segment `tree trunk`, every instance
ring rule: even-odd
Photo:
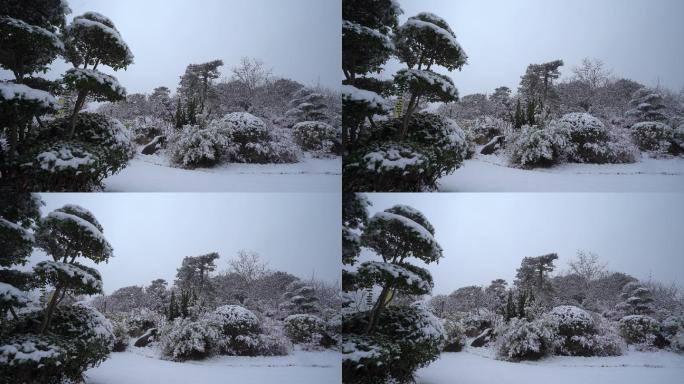
[[[78,95],[71,118],[69,130],[65,138],[67,139],[71,139],[75,132],[75,126],[78,113],[83,106],[88,93],[88,91],[79,91]]]
[[[62,289],[62,287],[58,285],[55,289],[52,296],[47,308],[41,325],[40,332],[41,334],[45,334],[50,324],[51,319],[55,308],[56,308],[58,298]]]
[[[417,94],[412,94],[405,114],[404,117],[402,125],[402,129],[400,133],[400,139],[403,139],[407,133],[408,129],[409,118],[413,112],[418,96]]]
[[[382,290],[371,312],[366,330],[366,334],[370,334],[374,329],[377,325],[381,311],[384,309],[387,298],[390,292],[390,287],[386,286]]]

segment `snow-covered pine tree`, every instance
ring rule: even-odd
[[[626,315],[649,315],[654,313],[654,300],[651,290],[639,282],[630,282],[625,284],[619,297],[624,300],[616,305],[616,309]]]
[[[0,375],[4,382],[41,383],[74,381],[81,378],[84,371],[106,359],[114,344],[114,337],[111,324],[103,315],[93,308],[79,303],[64,305],[66,294],[93,294],[102,292],[102,281],[97,270],[78,263],[76,259],[82,257],[97,263],[108,260],[112,255],[112,248],[102,234],[102,227],[90,212],[78,206],[68,205],[54,211],[40,220],[38,208],[43,203],[27,194],[19,194],[9,197],[2,195],[0,226],[0,237],[5,253],[1,259],[4,267],[25,263],[27,257],[34,246],[41,249],[54,260],[38,262],[33,269],[33,273],[20,272],[4,268],[0,274],[0,304],[4,321],[8,309],[12,314],[13,320],[3,326],[0,336],[0,350],[2,354],[0,361]],[[47,291],[47,287],[54,288],[44,309],[26,308],[20,313],[15,312],[14,308],[30,303],[28,291],[36,288]],[[17,242],[17,235],[23,238],[22,242]]]
[[[663,96],[658,91],[644,87],[635,91],[629,103],[631,109],[626,112],[626,115],[632,117],[638,122],[652,121],[655,122],[663,122],[667,120],[667,117],[664,112],[665,107]]]
[[[59,108],[57,100],[52,94],[56,84],[45,79],[32,76],[37,72],[46,70],[51,62],[64,51],[64,44],[57,34],[65,24],[65,14],[71,12],[61,0],[44,0],[28,2],[17,0],[8,0],[0,2],[0,67],[11,72],[14,76],[13,80],[0,82],[0,120],[2,124],[0,131],[0,140],[5,141],[6,145],[0,147],[0,170],[4,182],[8,182],[16,175],[16,159],[25,146],[32,128],[33,119],[39,119],[44,114],[54,112]]]
[[[430,274],[426,269],[415,266],[405,261],[408,257],[413,257],[425,263],[437,262],[442,256],[442,248],[434,238],[434,229],[422,213],[408,206],[396,205],[371,217],[361,236],[361,244],[375,252],[383,260],[365,262],[360,265],[357,271],[357,281],[360,286],[366,287],[379,286],[381,291],[369,315],[367,333],[372,333],[378,322],[380,315],[395,293],[399,291],[411,294],[428,294],[432,288],[432,279]]]
[[[99,271],[75,261],[79,258],[84,258],[96,263],[107,262],[113,255],[113,249],[102,233],[103,228],[91,212],[77,205],[67,205],[55,210],[42,219],[38,224],[35,236],[37,245],[51,257],[52,261],[42,261],[34,266],[34,272],[43,285],[50,285],[54,288],[47,306],[40,329],[41,333],[45,333],[49,327],[55,308],[67,294],[83,294],[90,295],[102,293],[102,281]]]
[[[532,64],[528,65],[526,72],[521,78],[518,92],[523,98],[526,103],[533,106],[547,107],[550,101],[558,99],[553,86],[553,81],[560,77],[560,72],[559,68],[564,65],[563,60],[556,60],[540,64]],[[528,116],[527,124],[534,125],[533,121],[530,121]]]
[[[398,15],[404,13],[394,0],[342,0],[342,67],[345,77],[342,90],[343,98],[343,110],[342,141],[346,148],[351,149],[359,135],[359,131],[367,119],[372,123],[371,116],[388,112],[384,99],[380,95],[387,85],[382,82],[368,75],[372,73],[379,72],[384,64],[390,57],[395,49],[389,33],[398,25]]]
[[[25,306],[29,301],[28,297],[25,292],[29,290],[33,278],[31,274],[12,268],[26,264],[35,244],[35,239],[31,229],[40,219],[40,207],[43,203],[37,196],[33,196],[27,193],[1,193],[0,198],[0,246],[3,250],[0,260],[0,308],[0,322],[4,322],[7,318],[7,312],[11,313],[14,320],[18,318],[15,310]]]
[[[467,56],[465,52],[457,41],[455,34],[446,21],[439,16],[429,13],[421,13],[411,17],[397,29],[394,38],[396,49],[395,53],[401,62],[405,63],[408,67],[397,72],[394,78],[396,83],[410,94],[409,102],[404,113],[402,130],[400,134],[401,138],[405,137],[407,132],[410,118],[421,101],[435,101],[450,102],[458,99],[458,92],[454,85],[453,80],[447,76],[439,74],[430,69],[434,66],[441,66],[450,71],[459,70],[467,63]]]
[[[289,118],[289,125],[291,126],[297,123],[305,121],[317,121],[328,122],[326,111],[328,107],[326,103],[325,96],[308,88],[304,87],[293,93],[293,98],[288,104],[290,109],[285,112],[285,116]]]
[[[553,288],[549,280],[548,275],[555,267],[553,263],[559,256],[554,253],[544,255],[535,257],[526,257],[522,260],[521,265],[517,270],[515,284],[520,289],[529,292],[533,292],[542,300],[546,298]]]
[[[426,263],[437,262],[442,256],[442,249],[434,238],[434,229],[422,213],[408,206],[396,205],[370,218],[361,235],[361,245],[374,252],[383,261],[370,261],[361,263],[355,272],[345,272],[347,282],[343,285],[348,290],[362,290],[380,288],[380,293],[369,311],[353,312],[344,318],[343,367],[343,382],[348,383],[362,383],[395,381],[400,382],[410,382],[415,370],[436,359],[445,337],[444,329],[440,321],[424,306],[416,303],[409,305],[402,304],[390,305],[395,294],[422,295],[430,292],[433,286],[431,274],[425,269],[408,263],[405,259],[414,258]]]
[[[65,48],[65,59],[73,65],[73,69],[68,70],[65,74],[63,79],[67,89],[79,92],[71,118],[70,130],[66,134],[67,140],[74,135],[77,114],[83,107],[88,96],[100,101],[112,101],[124,99],[126,93],[125,89],[120,85],[115,77],[103,73],[97,70],[98,65],[110,66],[113,70],[124,69],[133,62],[133,55],[113,23],[110,19],[96,12],[88,12],[74,18],[70,25],[65,28],[62,36]]]
[[[310,285],[306,282],[301,280],[296,280],[288,285],[285,292],[283,294],[283,301],[280,305],[280,309],[287,315],[298,314],[320,314],[321,310],[317,296],[316,298],[314,287]]]

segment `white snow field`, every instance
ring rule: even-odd
[[[438,360],[417,372],[417,384],[449,384],[456,383],[469,384],[492,383],[521,384],[547,383],[560,384],[591,384],[595,383],[606,384],[640,384],[649,383],[668,384],[681,383],[684,376],[684,356],[665,351],[649,352],[628,351],[626,355],[613,357],[579,357],[557,356],[546,358],[539,361],[518,363],[494,360],[484,348],[475,349],[469,348],[462,352],[442,353]]]
[[[439,179],[439,191],[446,192],[684,192],[684,158],[674,158],[660,159],[644,157],[638,162],[630,164],[563,164],[549,168],[538,168],[530,170],[508,167],[506,159],[501,156],[477,154],[473,159],[466,160],[461,167],[451,174]]]
[[[222,356],[200,361],[175,362],[162,360],[154,357],[146,356],[135,349],[130,352],[111,353],[110,358],[97,367],[86,371],[86,384],[214,384],[225,383],[258,384],[266,383],[293,384],[313,383],[320,384],[341,384],[341,358],[339,352],[333,351],[310,352],[298,350],[287,356],[267,357],[250,357]]]
[[[121,172],[105,179],[105,191],[116,192],[339,192],[341,188],[341,157],[329,158],[303,157],[300,163],[286,164],[221,164],[213,168],[199,168],[191,170],[171,167],[163,156],[155,155],[143,155],[138,153]]]

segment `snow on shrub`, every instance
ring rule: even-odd
[[[547,128],[543,128],[536,126],[524,126],[511,137],[508,147],[511,163],[517,164],[527,168],[542,166],[549,166],[560,162],[563,160],[567,145],[567,137],[556,128],[552,121]]]
[[[669,339],[671,344],[670,345],[671,350],[678,353],[684,353],[684,331],[680,331],[674,335]]]
[[[144,307],[140,308],[135,308],[125,317],[125,325],[128,330],[128,335],[132,337],[138,337],[144,334],[148,330],[152,328],[156,328],[161,321],[161,316],[154,311]]]
[[[505,360],[515,361],[526,360],[536,360],[552,352],[556,347],[556,343],[555,328],[553,324],[541,319],[530,321],[518,318],[512,318],[509,323],[496,332],[498,336],[497,341],[497,353],[499,357]]]
[[[211,121],[208,128],[214,129],[226,138],[227,142],[222,150],[225,157],[231,162],[250,163],[288,163],[297,161],[297,152],[288,146],[280,145],[261,119],[246,112],[237,112],[227,114],[221,118]]]
[[[674,130],[669,126],[660,122],[650,121],[648,122],[641,122],[634,124],[631,128],[631,135],[634,142],[642,151],[646,151],[653,152],[657,154],[666,154],[670,149],[675,138]]]
[[[219,351],[222,338],[221,330],[206,319],[202,319],[195,321],[185,318],[177,318],[163,329],[160,339],[161,350],[163,355],[176,361],[182,361],[190,359],[196,360],[205,358]]]
[[[606,144],[608,140],[608,130],[600,120],[593,116],[587,113],[576,112],[563,115],[555,124],[564,131],[568,138],[568,145],[566,149],[569,159],[572,161],[583,163],[602,163],[606,162]]]
[[[47,142],[32,149],[21,161],[21,166],[27,178],[27,190],[56,191],[90,191],[99,188],[103,179],[108,175],[106,168],[100,160],[101,154],[99,149],[93,146],[75,141],[60,141],[56,142]]]
[[[408,131],[405,137],[399,139],[399,134],[402,130],[403,119],[399,118],[390,119],[377,124],[377,128],[361,139],[359,149],[345,157],[345,190],[382,191],[396,191],[413,192],[437,189],[437,179],[451,173],[460,166],[468,151],[468,145],[465,132],[452,120],[438,115],[427,113],[415,113],[410,118]]]
[[[622,342],[614,328],[602,323],[596,323],[589,313],[575,306],[563,305],[554,308],[544,317],[553,325],[557,336],[556,345],[556,354],[575,356],[607,356],[620,355],[622,352]]]
[[[472,134],[472,138],[474,142],[480,145],[488,144],[495,136],[503,135],[510,124],[500,119],[488,116],[483,117],[480,117],[475,120],[470,128],[470,133]]]
[[[180,130],[174,131],[168,136],[168,153],[172,162],[185,168],[194,168],[202,166],[212,166],[219,162],[221,150],[227,145],[227,138],[216,130],[209,128],[201,128],[197,125],[185,125]]]
[[[48,336],[25,334],[0,341],[0,375],[3,383],[51,383],[63,378],[65,373],[63,368],[68,359],[67,350],[61,346],[55,338]]]
[[[213,320],[217,321],[221,328],[223,334],[227,336],[235,336],[248,333],[256,333],[260,332],[259,319],[253,312],[243,307],[236,305],[224,305],[217,308],[212,312],[216,315]]]
[[[121,320],[112,320],[113,328],[113,334],[115,339],[112,351],[115,352],[122,352],[126,350],[128,346],[129,342],[129,329],[125,321]]]
[[[105,168],[108,175],[114,174],[124,168],[135,153],[135,148],[130,130],[123,125],[120,121],[98,113],[81,112],[77,114],[74,136],[70,139],[97,147],[100,153],[99,159]],[[43,133],[39,136],[47,141],[52,141],[52,138],[62,136],[70,129],[71,123],[70,117],[54,119]]]
[[[317,121],[305,121],[295,124],[292,128],[292,134],[295,142],[304,150],[309,151],[323,153],[329,153],[332,151],[337,134],[335,128],[326,123]]]
[[[295,343],[315,343],[320,342],[322,337],[326,334],[326,330],[327,326],[324,320],[323,320],[317,316],[309,314],[296,314],[286,317],[284,323],[284,330],[286,335]]]
[[[462,321],[448,318],[443,320],[443,325],[445,332],[445,337],[446,339],[443,351],[450,352],[460,352],[465,344],[466,342],[466,337],[465,333],[466,329]]]
[[[346,381],[366,383],[396,381],[407,382],[413,379],[413,374],[418,368],[426,366],[431,362],[437,359],[446,339],[446,335],[442,322],[431,313],[424,305],[418,303],[408,306],[389,306],[381,314],[377,326],[372,335],[364,335],[368,319],[368,312],[355,313],[345,317],[345,329],[342,347],[343,375]]]
[[[651,317],[644,315],[628,315],[619,320],[619,328],[621,336],[630,344],[653,345],[656,340],[657,335],[660,329],[657,320]]]
[[[67,357],[60,361],[61,374],[73,379],[80,378],[84,371],[98,365],[107,358],[114,346],[115,338],[111,322],[95,309],[85,304],[76,304],[68,306],[58,306],[54,311],[47,333],[51,339],[50,343],[64,349]],[[35,331],[36,324],[40,324],[44,316],[44,309],[25,314],[20,321],[13,324],[13,329],[9,330],[9,334],[24,334],[21,338],[32,337],[31,333]]]

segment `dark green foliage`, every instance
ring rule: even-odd
[[[48,358],[44,367],[37,367],[29,360],[11,370],[19,377],[28,377],[35,378],[49,376],[56,381],[47,381],[48,383],[59,382],[64,378],[79,380],[84,372],[88,369],[98,365],[107,358],[114,345],[114,337],[111,323],[101,314],[93,308],[77,304],[77,305],[57,307],[53,315],[53,320],[45,335],[37,335],[36,326],[44,316],[43,311],[32,312],[22,316],[20,320],[13,323],[7,333],[13,335],[14,340],[38,340],[38,349],[45,348],[47,344],[57,346],[64,354],[56,353],[54,358]],[[54,363],[60,362],[59,369],[55,369]]]
[[[425,366],[437,359],[442,346],[445,340],[445,332],[438,319],[428,312],[425,308],[413,306],[406,307],[390,306],[382,313],[376,332],[365,336],[363,331],[367,326],[368,314],[363,312],[353,314],[345,318],[343,333],[344,337],[342,374],[344,383],[378,383],[393,379],[400,383],[405,383],[413,381],[413,374],[417,369]],[[357,350],[377,349],[379,353],[372,357],[363,358],[359,360],[345,358],[345,353],[351,353],[350,346]]]
[[[434,114],[416,113],[409,120],[410,129],[404,139],[398,141],[404,120],[401,118],[389,119],[377,125],[377,129],[370,132],[360,141],[358,149],[350,153],[344,160],[343,190],[348,191],[417,191],[432,190],[436,188],[436,183],[439,178],[452,172],[460,166],[466,155],[467,145],[464,132],[454,121]]]

